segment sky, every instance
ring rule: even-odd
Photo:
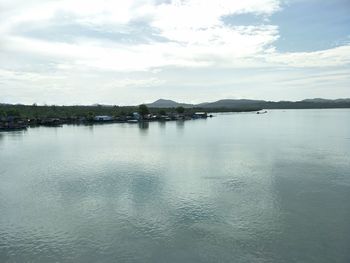
[[[162,98],[189,103],[197,103],[227,98],[236,99],[242,98],[272,100],[299,100],[307,98],[350,98],[350,0],[133,0],[0,0],[0,103],[48,104],[64,105],[81,104],[88,105],[92,104],[133,105],[150,102]]]

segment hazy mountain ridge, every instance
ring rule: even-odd
[[[188,108],[192,108],[196,106],[196,105],[193,104],[179,103],[172,100],[164,99],[158,99],[152,103],[146,104],[148,107],[155,108],[173,108],[183,106],[181,107]]]
[[[350,108],[350,98],[336,99],[332,99],[314,98],[312,99],[306,99],[299,101],[267,101],[263,100],[241,99],[224,99],[213,102],[209,102],[194,104],[181,103],[171,100],[164,99],[160,99],[152,103],[147,104],[148,107],[153,108],[175,108],[181,106],[185,108],[244,108],[248,108],[257,107],[271,109],[276,108],[339,108]]]
[[[303,102],[307,102],[322,103],[322,102],[327,103],[337,103],[346,102],[350,102],[350,98],[336,99],[333,100],[329,99],[317,98],[313,98],[315,99],[306,99],[301,101]]]

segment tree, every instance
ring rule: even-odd
[[[139,114],[144,117],[145,115],[149,114],[149,110],[147,106],[145,104],[141,104],[139,107]]]
[[[87,120],[89,121],[93,121],[95,116],[93,112],[89,111],[86,116]]]
[[[7,111],[6,114],[8,117],[20,117],[21,115],[18,109],[11,109]]]
[[[176,112],[179,114],[183,114],[185,111],[184,107],[180,106],[176,108]]]
[[[114,107],[113,105],[113,111],[112,109],[113,113],[113,116],[119,116],[120,115],[119,111],[119,107],[115,105]]]

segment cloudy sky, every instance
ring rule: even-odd
[[[0,0],[0,102],[12,103],[65,104],[88,104],[99,103],[123,105],[137,104],[163,98],[192,103],[228,98],[245,98],[275,100],[296,100],[315,97],[332,98],[350,97],[350,0],[135,0]]]

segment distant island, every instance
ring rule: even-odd
[[[100,105],[80,106],[37,105],[9,104],[0,104],[0,131],[9,130],[25,129],[29,126],[59,126],[63,124],[86,124],[101,123],[122,122],[135,123],[139,122],[158,121],[185,120],[204,118],[211,117],[208,113],[223,112],[257,112],[263,109],[311,109],[334,108],[350,108],[350,99],[338,99],[334,100],[322,99],[307,99],[299,101],[280,101],[276,102],[272,101],[241,99],[225,99],[213,102],[194,104],[179,103],[172,100],[160,99],[151,103],[134,106]]]

